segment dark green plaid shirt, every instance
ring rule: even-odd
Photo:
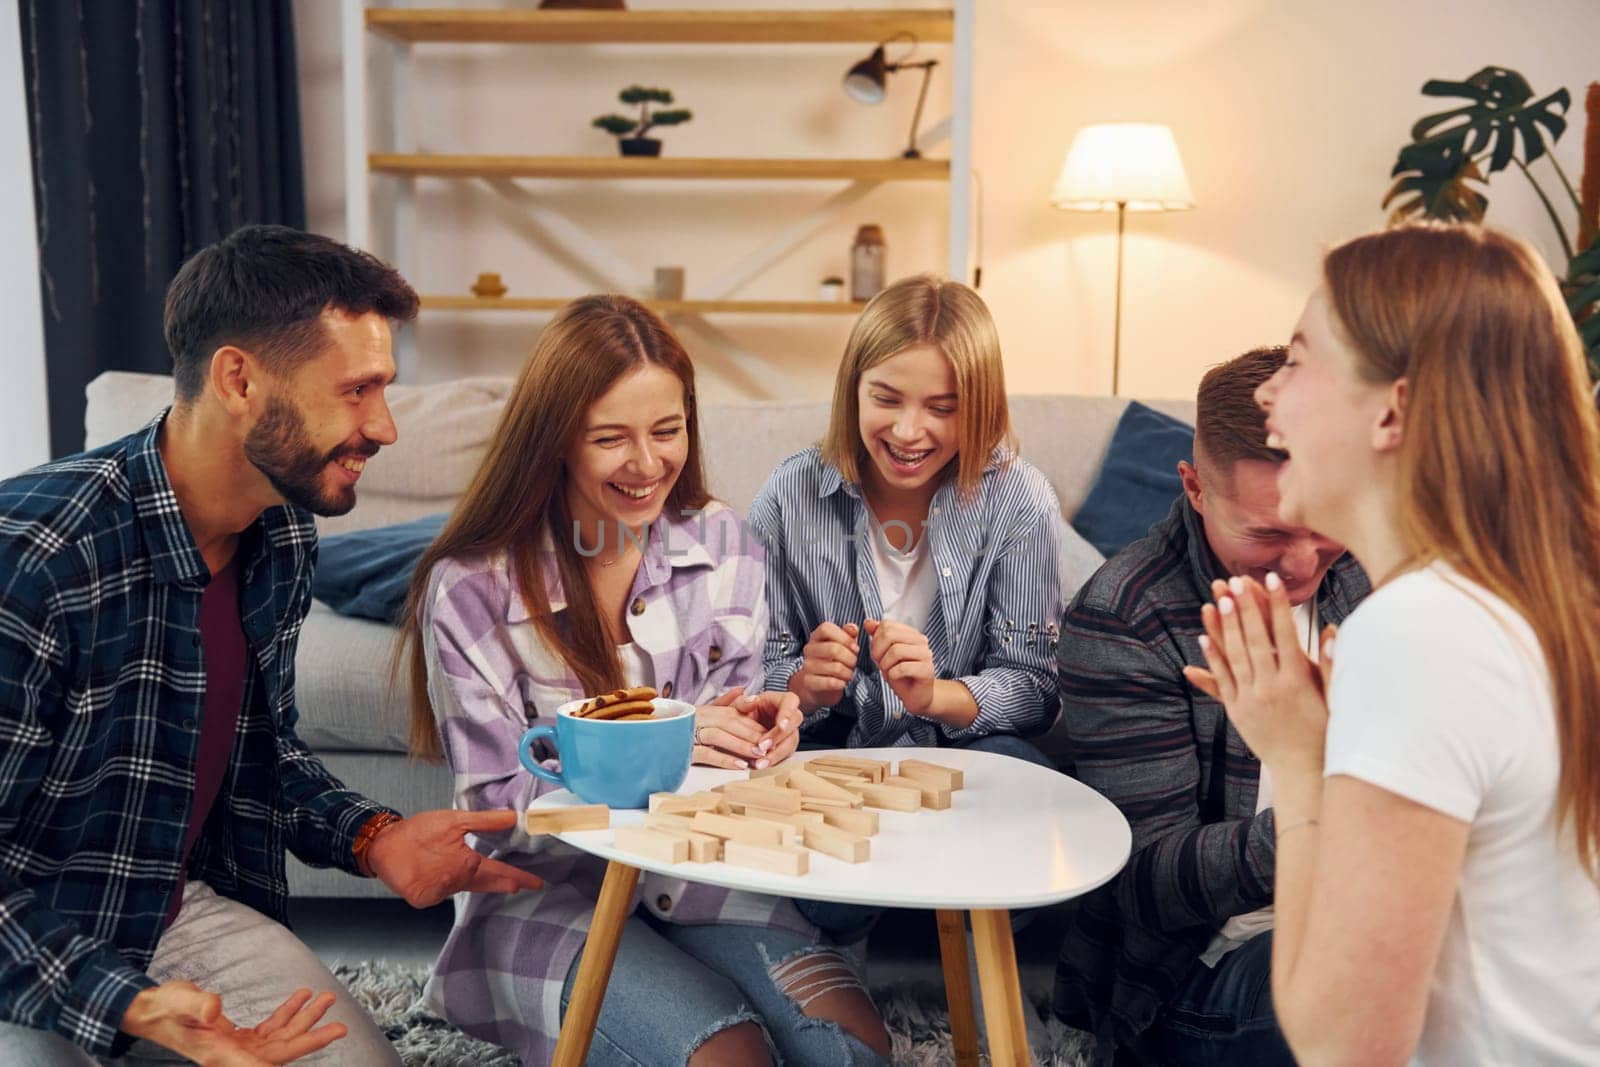
[[[162,416],[134,435],[0,483],[0,1020],[59,1033],[97,1056],[118,1055],[129,1042],[117,1029],[132,997],[153,983],[145,974],[186,859],[189,876],[281,922],[286,918],[285,848],[311,864],[356,870],[350,851],[358,828],[382,808],[345,789],[295,735],[294,655],[309,601],[317,537],[309,515],[287,507],[269,508],[239,538],[240,612],[251,660],[229,770],[199,842],[184,857],[206,680],[199,627],[200,600],[210,574],[183,519],[157,447]]]
[[[1181,674],[1185,665],[1203,666],[1201,610],[1215,578],[1226,578],[1211,555],[1199,517],[1181,496],[1167,517],[1101,567],[1080,590],[1064,614],[1057,660],[1063,722],[1070,736],[1076,776],[1114,802],[1130,822],[1133,840],[1130,861],[1113,882],[1082,901],[1058,959],[1054,1009],[1066,1022],[1128,1044],[1147,1029],[1227,919],[1271,904],[1275,853],[1273,811],[1256,812],[1260,767],[1219,704],[1192,687]],[[1326,575],[1316,597],[1318,623],[1341,623],[1371,589],[1365,574],[1351,556],[1340,557]]]

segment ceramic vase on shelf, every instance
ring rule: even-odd
[[[886,246],[881,226],[868,224],[859,227],[851,251],[851,300],[856,301],[866,301],[871,299],[885,286],[886,274]]]

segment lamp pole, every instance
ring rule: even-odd
[[[1122,295],[1124,222],[1127,200],[1117,200],[1117,239],[1114,338],[1112,380],[1112,396],[1119,396],[1120,376],[1120,327]]]
[[[892,72],[907,69],[923,69],[923,77],[912,122],[908,149],[903,154],[903,158],[912,159],[922,158],[916,144],[917,133],[933,70],[938,61],[931,59],[914,63],[903,62],[889,65],[887,69]]]

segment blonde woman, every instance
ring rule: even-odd
[[[1375,592],[1349,617],[1314,668],[1298,642],[1283,582],[1215,587],[1216,605],[1203,609],[1209,670],[1188,669],[1193,683],[1218,698],[1276,783],[1276,877],[1272,993],[1281,1027],[1301,1063],[1574,1065],[1600,1062],[1600,476],[1600,440],[1580,343],[1550,271],[1524,242],[1476,227],[1412,226],[1359,238],[1330,251],[1294,336],[1286,365],[1258,391],[1272,443],[1289,453],[1278,475],[1281,520],[1310,527],[1345,544],[1375,580]]]
[[[831,418],[824,441],[783,461],[756,497],[747,519],[767,548],[766,583],[771,616],[764,655],[765,686],[796,695],[806,717],[803,746],[954,746],[986,750],[1051,766],[1026,737],[1047,730],[1059,707],[1053,659],[1060,611],[1058,503],[1045,477],[1013,452],[1000,349],[994,324],[980,296],[964,285],[924,275],[898,281],[871,300],[853,329],[837,374]],[[863,909],[807,904],[808,914],[840,938],[849,939],[871,921]]]
[[[625,297],[589,297],[570,304],[545,328],[520,376],[480,469],[445,528],[415,569],[409,624],[414,751],[443,755],[454,775],[458,808],[520,810],[549,787],[520,767],[517,744],[528,727],[571,699],[642,683],[697,706],[694,761],[732,768],[761,768],[793,752],[800,716],[792,695],[739,695],[758,675],[767,617],[759,544],[741,536],[733,511],[708,496],[702,472],[693,368],[680,343],[654,313]],[[787,901],[646,874],[636,909],[625,925],[588,1062],[592,1064],[883,1063],[888,1036],[854,970]],[[548,888],[509,907],[483,893],[464,897],[428,989],[445,1016],[468,1032],[512,1048],[529,1064],[548,1062],[573,986],[605,863],[552,840],[519,833],[479,839],[490,856],[543,877]]]

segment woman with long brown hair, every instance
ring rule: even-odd
[[[801,715],[792,694],[741,692],[759,679],[767,616],[760,549],[728,507],[710,498],[702,471],[693,368],[684,349],[659,318],[631,298],[600,295],[568,304],[543,331],[512,392],[483,462],[453,515],[415,569],[407,618],[414,752],[448,761],[460,809],[521,809],[551,786],[521,769],[517,747],[526,730],[568,701],[636,684],[696,705],[694,761],[730,768],[762,768],[793,753]],[[767,1063],[777,1054],[790,1062],[877,1063],[887,1054],[887,1035],[854,970],[787,901],[646,874],[640,904],[625,926],[588,1062],[624,1064]],[[574,980],[605,864],[559,842],[518,832],[479,840],[488,855],[544,877],[546,891],[502,900],[475,893],[463,899],[427,992],[446,1017],[470,1033],[512,1048],[528,1063],[548,1062]]]
[[[1600,438],[1579,339],[1549,270],[1524,242],[1478,227],[1418,225],[1358,238],[1332,250],[1294,335],[1286,365],[1259,390],[1272,444],[1289,453],[1279,475],[1280,517],[1343,542],[1375,579],[1376,591],[1350,616],[1315,667],[1298,646],[1282,581],[1219,583],[1205,613],[1208,671],[1189,668],[1190,681],[1219,699],[1275,783],[1276,877],[1272,994],[1283,1033],[1304,1063],[1600,1063]]]

